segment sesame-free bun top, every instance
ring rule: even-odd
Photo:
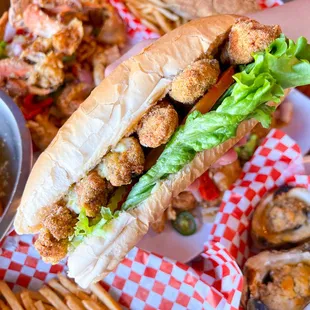
[[[50,145],[39,157],[33,168],[25,188],[15,220],[15,229],[20,234],[37,232],[42,228],[38,214],[41,208],[51,205],[65,195],[71,185],[78,181],[97,165],[105,154],[120,141],[122,137],[134,127],[148,109],[167,94],[172,79],[187,66],[204,54],[213,54],[227,36],[230,29],[237,17],[230,15],[220,15],[195,20],[174,30],[162,37],[135,56],[127,60],[117,67],[90,95],[62,127]]]

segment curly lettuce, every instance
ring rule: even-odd
[[[75,227],[74,235],[71,238],[71,244],[74,247],[78,246],[82,242],[85,237],[89,236],[93,236],[104,237],[106,233],[106,229],[107,225],[112,219],[116,219],[119,215],[119,211],[112,213],[111,209],[107,207],[102,207],[99,215],[95,218],[91,219],[87,217],[85,209],[82,209],[78,217],[78,221]]]
[[[154,166],[144,175],[140,178],[138,183],[133,187],[122,209],[127,210],[136,206],[149,197],[158,182],[179,171],[195,157],[196,153],[213,148],[231,138],[235,137],[238,126],[242,121],[253,118],[261,122],[264,127],[270,127],[271,117],[274,108],[265,104],[270,101],[278,103],[284,94],[284,89],[292,87],[310,84],[310,46],[305,38],[301,37],[296,42],[286,39],[283,34],[264,51],[253,55],[254,62],[242,68],[242,71],[234,75],[235,82],[233,85],[216,106],[216,110],[203,114],[195,111],[188,116],[186,123],[178,128]]]

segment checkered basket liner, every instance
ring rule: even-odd
[[[200,260],[196,261],[189,266],[155,254],[134,247],[116,269],[105,278],[102,284],[121,305],[126,309],[238,309],[242,292],[243,278],[237,260],[241,266],[250,254],[250,241],[248,235],[251,214],[256,205],[266,192],[285,183],[292,185],[305,187],[310,189],[310,177],[301,175],[303,171],[302,158],[299,148],[292,139],[279,130],[272,130],[263,143],[257,150],[251,160],[245,166],[241,177],[231,189],[225,192],[221,206],[210,235],[206,237],[206,242]],[[4,239],[1,246],[0,267],[0,278],[6,281],[16,289],[21,286],[36,289],[40,287],[57,273],[65,269],[65,262],[53,266],[43,263],[37,253],[32,246],[33,236],[19,236],[14,231]]]

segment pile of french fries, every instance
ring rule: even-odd
[[[166,33],[183,24],[188,21],[171,10],[169,5],[162,0],[143,0],[145,1],[137,0],[125,0],[125,3],[129,9],[135,16],[139,18],[144,25],[150,29],[159,33],[162,34]]]
[[[93,284],[88,291],[82,289],[63,274],[59,273],[57,278],[52,279],[37,292],[25,289],[18,293],[14,293],[4,281],[0,281],[0,309],[5,310],[13,309],[14,310],[49,310],[53,309],[64,310],[109,310],[107,309],[117,310],[122,309],[121,307],[108,293],[99,283]]]

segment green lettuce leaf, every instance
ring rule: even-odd
[[[280,35],[265,51],[253,54],[254,62],[244,67],[242,71],[234,75],[235,83],[220,100],[220,104],[216,106],[216,110],[203,115],[196,111],[190,114],[185,124],[178,129],[172,137],[154,166],[144,175],[140,178],[138,183],[133,187],[122,209],[126,210],[136,206],[150,196],[154,188],[158,182],[177,172],[192,160],[197,153],[214,147],[235,136],[239,124],[244,120],[254,118],[261,122],[264,127],[269,127],[271,120],[271,113],[275,109],[264,104],[269,101],[279,103],[284,93],[284,88],[310,84],[310,47],[305,38],[299,38],[296,43]]]
[[[100,214],[98,217],[91,219],[86,216],[86,212],[84,208],[80,212],[78,217],[78,221],[75,227],[74,235],[70,237],[71,244],[74,247],[78,246],[82,242],[85,237],[92,236],[104,237],[107,232],[106,227],[109,222],[113,219],[117,218],[120,212],[118,211],[112,213],[111,209],[102,206]]]

